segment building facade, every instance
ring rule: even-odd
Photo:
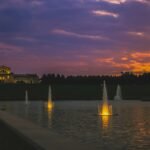
[[[40,81],[38,76],[35,74],[15,74],[11,72],[11,68],[6,66],[0,66],[0,83],[26,83],[30,84],[39,83],[39,81]]]

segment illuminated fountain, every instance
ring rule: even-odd
[[[49,126],[51,127],[52,123],[52,116],[54,108],[54,102],[52,100],[52,90],[50,85],[49,84],[48,91],[48,98],[46,102],[44,102],[44,109],[47,114],[47,118]]]
[[[115,101],[119,101],[122,100],[122,94],[120,85],[117,86],[116,94],[114,98]]]
[[[103,105],[99,106],[98,111],[99,111],[99,115],[103,116],[107,116],[112,115],[112,107],[110,104],[109,106],[107,93],[106,84],[104,80],[103,89],[103,95],[102,104]]]
[[[28,104],[29,102],[28,95],[28,91],[26,89],[25,94],[25,104]]]
[[[48,91],[48,99],[47,106],[48,110],[52,110],[53,106],[54,108],[54,103],[52,101],[52,91],[51,86],[49,86]]]

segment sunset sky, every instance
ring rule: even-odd
[[[44,73],[59,73],[67,75],[88,75],[111,74],[115,74],[124,71],[144,72],[150,71],[150,0],[0,0],[0,65],[6,65],[11,67],[13,72],[18,73],[37,73],[40,75]]]

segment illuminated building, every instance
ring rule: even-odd
[[[0,66],[0,82],[5,82],[6,83],[13,82],[13,76],[11,72],[11,69],[9,67],[5,66]]]
[[[11,68],[6,66],[0,66],[0,82],[3,83],[26,83],[31,84],[29,83],[33,84],[31,83],[35,84],[33,83],[39,83],[39,77],[35,74],[15,74],[11,72]]]

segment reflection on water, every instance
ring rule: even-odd
[[[103,129],[107,129],[109,125],[110,120],[110,116],[111,116],[107,110],[107,107],[105,111],[105,107],[103,105],[102,107],[98,106],[98,113],[100,124]]]
[[[109,124],[110,118],[110,116],[108,115],[105,115],[101,116],[102,123],[102,127],[103,129],[107,129]]]
[[[52,116],[54,107],[54,103],[51,101],[49,101],[45,103],[45,107],[47,115],[47,119],[48,125],[51,129],[52,125]]]
[[[113,105],[113,112],[120,114],[117,116],[99,116],[97,113],[97,106],[99,103],[99,101],[65,101],[61,102],[55,102],[55,107],[45,107],[45,102],[32,102],[28,105],[25,105],[24,102],[16,102],[0,103],[0,107],[5,105],[7,111],[30,120],[46,128],[48,128],[67,137],[70,137],[80,141],[86,144],[90,144],[93,146],[93,150],[105,149],[108,150],[149,150],[150,148],[149,138],[150,132],[150,103],[148,102],[145,103],[136,101],[132,102],[125,101],[120,103],[111,102],[111,105]]]

